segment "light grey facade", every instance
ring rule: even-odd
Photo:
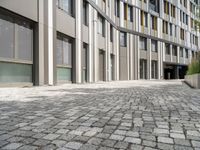
[[[181,78],[186,67],[196,55],[200,45],[200,33],[195,31],[194,27],[195,13],[195,8],[199,2],[192,0],[124,0],[26,0],[0,0],[0,85],[53,85],[65,83],[79,83],[118,80],[158,79],[166,79]]]

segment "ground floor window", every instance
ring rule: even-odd
[[[152,59],[151,66],[151,78],[154,79],[158,79],[158,65],[157,61],[153,60]]]
[[[147,79],[147,60],[143,59],[140,59],[140,79]]]
[[[88,78],[88,45],[85,43],[83,43],[82,56],[82,82],[87,82]]]
[[[33,23],[30,21],[23,18],[8,14],[2,10],[0,10],[0,44],[1,48],[0,53],[0,83],[27,82],[33,82],[32,76],[33,60]]]
[[[56,56],[57,62],[57,81],[60,82],[71,82],[72,80],[72,57],[73,41],[72,39],[62,34],[58,34],[57,37],[57,53],[56,51],[57,57]]]

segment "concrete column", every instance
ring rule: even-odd
[[[75,5],[76,13],[76,43],[75,41],[76,45],[75,57],[76,61],[75,59],[76,65],[75,63],[76,69],[76,74],[75,72],[76,77],[75,82],[77,83],[81,83],[81,75],[82,77],[81,70],[81,47],[82,49],[81,35],[82,31],[81,30],[81,8],[82,4],[81,6],[82,1],[81,0],[77,0],[79,1],[76,1],[76,7]]]
[[[140,43],[139,36],[136,37],[137,49],[136,48],[137,52],[137,56],[139,58],[135,60],[137,60],[137,64],[136,62],[137,66],[137,79],[140,79],[140,48],[139,47]]]
[[[45,54],[44,61],[45,69],[44,73],[45,79],[45,84],[52,85],[54,85],[56,82],[56,0],[44,0],[44,25],[44,56]],[[41,40],[40,42],[42,42]]]
[[[120,1],[120,26],[123,27],[124,27],[124,2]]]
[[[116,44],[116,80],[119,80],[119,41],[120,43],[119,39],[120,41],[119,36],[119,31],[115,29],[115,33],[114,31],[115,35],[114,37],[116,37],[115,46]]]
[[[147,54],[148,52],[147,57],[147,79],[151,79],[151,39],[147,39]]]
[[[129,39],[130,36],[128,32],[127,34],[127,57],[126,55],[127,59],[127,67],[126,65],[127,69],[127,79],[130,80],[130,67],[129,69],[130,61],[129,63],[130,58],[129,60],[130,54],[130,37]]]
[[[111,71],[112,73],[111,66],[111,61],[110,54],[111,56],[110,50],[111,52],[110,43],[110,24],[107,22],[106,21],[107,27],[107,34],[106,41],[106,45],[107,51],[106,49],[107,53],[107,81],[111,81]]]
[[[94,27],[93,34],[93,45],[94,43],[93,50],[94,54],[93,56],[94,60],[93,65],[94,69],[93,67],[94,75],[94,82],[97,82],[98,80],[98,71],[99,73],[98,69],[99,63],[98,64],[98,59],[99,51],[97,45],[98,47],[97,42],[98,38],[97,35],[98,37],[97,30],[98,19],[97,16],[97,12],[98,11],[94,10],[94,20],[93,29]]]
[[[129,59],[130,57],[129,65],[130,63],[129,68],[129,70],[130,74],[129,72],[130,78],[128,79],[133,80],[134,78],[133,70],[134,68],[134,60],[135,58],[133,56],[133,36],[134,35],[130,34],[130,48],[129,52],[130,50],[129,55],[130,55]]]
[[[162,71],[162,64],[163,60],[162,62],[163,58],[163,55],[162,57],[163,51],[163,46],[162,42],[159,42],[158,40],[158,79],[161,79],[162,73],[161,69]]]
[[[177,63],[180,63],[180,48],[181,47],[177,46]]]
[[[38,19],[39,23],[38,24],[38,38],[37,36],[38,40],[38,68],[39,66],[38,71],[38,85],[43,85],[44,83],[44,0],[42,0],[38,1],[39,4],[38,5],[39,9],[38,7],[38,14],[39,12]]]
[[[172,49],[172,45],[170,45],[170,56],[171,62],[173,62],[173,58]]]
[[[109,31],[109,26],[108,28],[109,23],[105,20],[105,81],[109,81],[109,67],[110,69],[109,65],[110,61],[108,60],[110,60],[110,56],[109,51],[110,50],[108,41]]]
[[[93,73],[92,75],[93,71],[93,56],[92,58],[93,50],[93,35],[92,37],[93,33],[93,29],[92,31],[93,27],[93,21],[92,10],[92,6],[90,5],[88,6],[89,8],[88,7],[89,11],[88,9],[89,14],[88,12],[89,16],[89,22],[88,26],[89,30],[89,49],[88,53],[89,61],[88,65],[89,65],[88,71],[89,73],[88,72],[89,76],[89,82],[92,82],[93,80]]]

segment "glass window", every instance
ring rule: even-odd
[[[153,60],[152,59],[151,66],[151,78],[154,79],[158,79],[158,65],[157,61]]]
[[[172,54],[170,52],[170,44],[167,44],[166,42],[165,47],[165,51],[167,55],[168,55]]]
[[[68,13],[68,14],[72,16],[73,14],[73,0],[58,0],[57,4],[58,2],[58,7]]]
[[[72,43],[69,41],[71,40],[69,40],[65,38],[64,37],[63,44],[63,64],[66,65],[71,66],[72,64],[71,60],[72,54]]]
[[[140,49],[143,50],[147,50],[147,38],[143,37],[140,37]]]
[[[88,26],[88,9],[87,2],[84,0],[83,3],[83,24],[87,26]]]
[[[8,16],[4,16],[0,14],[0,42],[1,48],[0,53],[0,57],[7,58],[14,58],[14,25],[12,21],[11,23],[12,19],[11,18],[10,20]]]
[[[183,57],[183,48],[180,48],[180,57]]]
[[[140,79],[147,79],[147,60],[143,59],[140,59]]]
[[[158,46],[158,45],[157,41],[153,40],[151,40],[151,48],[152,52],[157,52]]]
[[[64,37],[58,36],[57,39],[57,63],[58,65],[62,65],[70,67],[72,66],[72,58],[71,60],[72,56],[72,40]]]
[[[98,20],[98,33],[102,35],[104,37],[105,36],[104,29],[104,19],[100,14],[98,17],[99,22]]]
[[[126,37],[127,39],[126,34],[125,32],[120,32],[120,46],[125,47],[126,47],[127,44]]]
[[[63,43],[61,38],[59,36],[57,39],[57,54],[56,52],[57,56],[57,63],[58,65],[62,65],[62,60],[63,52],[62,47],[63,49]]]
[[[17,37],[16,41],[17,45],[17,49],[18,55],[17,53],[17,58],[23,60],[27,60],[31,61],[32,59],[33,43],[33,31],[28,23],[24,22],[23,23],[22,21],[18,23],[16,27],[17,27]]]

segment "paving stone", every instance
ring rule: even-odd
[[[43,137],[43,138],[47,140],[53,140],[59,137],[61,135],[55,134],[49,134]]]
[[[184,134],[174,133],[170,133],[170,137],[178,139],[185,139],[185,135]]]
[[[25,145],[21,147],[17,150],[38,150],[38,147],[29,145]]]
[[[141,139],[139,138],[127,137],[123,140],[126,142],[136,144],[141,144]]]
[[[192,145],[195,147],[196,147],[200,148],[200,141],[191,141]]]
[[[158,142],[170,144],[173,144],[174,143],[172,138],[164,137],[158,137]]]
[[[119,141],[119,142],[116,143],[114,147],[120,149],[127,149],[128,147],[128,143]]]
[[[156,147],[156,142],[151,141],[143,140],[142,145],[152,147]]]
[[[11,150],[17,149],[23,145],[22,143],[11,143],[9,144],[2,148],[2,149]]]
[[[133,150],[143,150],[144,147],[140,145],[131,144],[131,145],[130,149]]]
[[[123,136],[113,134],[109,137],[111,138],[109,139],[116,140],[122,141],[124,138],[124,136]]]
[[[111,140],[107,139],[108,140],[104,140],[101,144],[104,146],[109,147],[114,147],[114,146],[116,142],[115,140]]]
[[[76,149],[77,150],[78,148],[79,150],[82,145],[81,143],[75,142],[70,142],[66,144],[65,147],[73,149]]]

